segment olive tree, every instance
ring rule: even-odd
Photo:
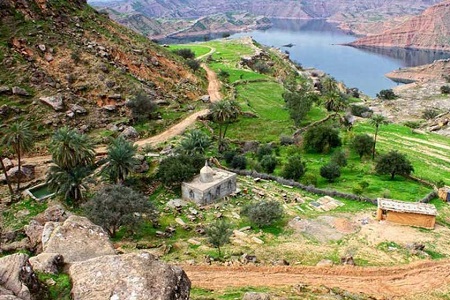
[[[393,180],[396,174],[406,176],[410,175],[410,173],[414,171],[414,169],[410,161],[406,157],[405,155],[396,151],[390,151],[390,152],[381,156],[380,157],[376,165],[375,169],[377,173],[382,175],[384,174],[388,174],[391,176],[390,179]]]
[[[220,247],[228,243],[232,234],[231,224],[227,221],[223,219],[216,219],[214,223],[209,224],[205,231],[209,241],[212,245],[218,249],[218,255],[221,256]]]

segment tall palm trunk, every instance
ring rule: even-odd
[[[375,157],[376,147],[377,138],[378,130],[379,126],[377,125],[375,129],[374,141],[372,153],[372,159],[373,161]]]
[[[16,193],[19,193],[21,180],[22,175],[21,168],[21,153],[20,142],[19,144],[18,142],[16,151],[17,150],[18,164],[18,169],[17,186]]]

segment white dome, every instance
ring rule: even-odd
[[[200,181],[204,183],[212,182],[213,180],[214,171],[210,166],[209,168],[208,164],[206,160],[205,165],[200,171]]]

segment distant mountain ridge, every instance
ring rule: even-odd
[[[379,34],[365,37],[357,40],[349,45],[360,47],[393,47],[450,51],[450,1],[447,0],[431,7],[424,11],[421,15],[412,17],[407,20],[393,29],[389,29]]]

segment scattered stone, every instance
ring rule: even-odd
[[[40,273],[58,274],[62,268],[64,264],[63,256],[57,253],[42,253],[38,255],[30,258],[29,261],[35,271],[42,272]]]
[[[36,275],[33,270],[33,269],[28,260],[28,256],[24,254],[20,253],[0,258],[0,298],[7,299],[2,295],[13,295],[22,300],[41,299],[43,290]],[[13,297],[8,299],[14,299]]]
[[[161,65],[160,64],[157,58],[156,57],[152,57],[151,60],[152,65],[157,66]]]
[[[49,106],[58,112],[64,110],[64,104],[62,95],[58,94],[58,95],[46,97],[41,97],[39,100],[43,103]]]
[[[188,243],[194,245],[201,245],[201,242],[198,241],[194,239],[191,239],[187,240]]]
[[[54,58],[52,54],[50,53],[45,53],[44,57],[47,62],[50,62],[54,60]]]
[[[256,237],[252,237],[252,241],[256,243],[257,244],[265,244],[263,243],[265,242],[260,239]]]
[[[127,299],[148,299],[171,300],[182,300],[189,299],[190,281],[182,269],[159,261],[152,255],[147,252],[140,252],[121,255],[109,255],[91,259],[83,262],[78,262],[72,265],[69,270],[69,274],[72,280],[73,286],[71,294],[73,299],[82,300],[108,299],[112,300]]]
[[[72,215],[63,223],[47,222],[44,227],[42,240],[43,246],[43,253],[58,253],[62,255],[66,264],[71,264],[75,262],[82,261],[99,256],[115,254],[114,248],[112,244],[109,240],[109,236],[101,227],[94,224],[86,218],[74,215]]]
[[[257,257],[254,255],[249,255],[245,253],[241,256],[240,260],[243,264],[254,263],[258,262],[257,261]]]
[[[120,100],[122,99],[122,95],[120,94],[112,94],[114,95],[109,95],[108,98],[111,99],[116,100]]]
[[[8,94],[8,95],[12,94],[12,91],[10,87],[8,86],[0,86],[0,94]]]
[[[235,237],[242,238],[247,238],[248,236],[247,234],[243,232],[238,230],[234,230],[233,233]]]
[[[204,95],[200,97],[200,100],[205,103],[209,103],[210,101],[210,96],[208,95]]]
[[[241,219],[240,215],[235,212],[232,212],[232,217],[236,219]]]
[[[352,256],[350,255],[348,255],[344,257],[341,257],[341,264],[346,265],[350,265],[354,266],[356,265]]]
[[[139,135],[135,128],[131,126],[129,126],[124,129],[119,136],[121,136],[125,138],[126,139],[133,140],[139,138]]]
[[[167,207],[174,208],[180,208],[185,206],[189,203],[181,199],[173,199],[169,201],[168,201],[166,205]]]
[[[20,177],[20,182],[27,182],[33,180],[35,177],[35,166],[31,165],[24,165],[20,167],[22,168],[21,169],[19,173],[18,165],[12,168],[7,172],[9,177],[10,182],[17,183]]]
[[[24,89],[16,86],[12,88],[12,93],[15,95],[29,97],[27,96],[32,96]]]
[[[196,215],[198,214],[198,211],[195,209],[191,207],[190,206],[189,210],[191,214]]]
[[[247,231],[251,229],[251,226],[247,226],[240,228],[239,231],[244,232],[242,231]]]
[[[286,266],[290,265],[290,263],[284,259],[280,259],[280,260],[275,261],[272,263],[273,265],[282,266]]]
[[[87,110],[83,107],[82,106],[77,104],[73,104],[70,108],[71,111],[75,113],[80,115],[84,115],[87,114]]]
[[[101,109],[103,109],[109,112],[113,112],[116,111],[117,107],[116,109],[116,105],[105,105],[101,107],[103,108]]]
[[[9,171],[12,167],[13,169],[14,165],[12,161],[8,158],[4,158],[2,159],[3,163],[4,167],[5,167],[6,171]]]
[[[267,293],[248,292],[247,292],[246,292],[243,297],[242,300],[270,300],[270,295]]]
[[[334,265],[334,262],[332,260],[328,259],[323,259],[317,263],[316,266],[321,267],[330,267]]]
[[[414,243],[409,243],[405,245],[405,249],[406,248],[410,250],[416,250],[423,251],[425,249],[425,245],[420,243],[412,242]]]
[[[186,223],[180,218],[175,218],[175,222],[182,226],[186,226]]]

